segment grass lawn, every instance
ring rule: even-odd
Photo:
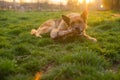
[[[90,12],[88,20],[88,25],[87,34],[88,34],[96,38],[97,38],[98,42],[97,43],[93,43],[87,40],[77,40],[70,42],[63,43],[55,42],[48,37],[50,36],[46,34],[43,38],[37,38],[33,36],[30,35],[30,33],[31,29],[36,28],[45,21],[52,18],[54,19],[58,18],[62,15],[60,14],[65,14],[69,12],[26,12],[4,11],[0,11],[0,80],[34,80],[34,77],[36,73],[40,71],[44,71],[42,75],[41,80],[120,80],[120,12],[112,11],[96,11]]]

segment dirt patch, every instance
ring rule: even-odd
[[[112,65],[111,70],[115,72],[116,73],[119,71],[120,67],[120,62],[116,64],[114,64]]]
[[[52,62],[50,62],[45,66],[42,68],[43,73],[45,73],[49,71],[54,65],[54,62],[50,61]]]
[[[43,74],[47,73],[54,65],[54,62],[52,61],[50,62],[45,66],[40,70],[42,71],[38,71],[35,75],[35,79],[33,80],[40,80]]]

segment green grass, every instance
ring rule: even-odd
[[[120,12],[110,11],[96,11],[90,12],[88,20],[88,25],[87,34],[88,34],[98,39],[98,43],[93,43],[87,40],[77,40],[70,42],[66,42],[62,43],[56,42],[50,39],[48,35],[44,35],[44,37],[42,38],[37,38],[33,36],[30,35],[30,33],[31,29],[36,28],[45,21],[52,18],[54,19],[58,18],[63,14],[70,13],[68,12],[26,12],[4,11],[0,11],[0,80],[33,80],[36,73],[36,72],[41,71],[45,71],[42,76],[42,80],[120,80],[120,15],[117,16],[113,16],[116,14],[120,14]]]

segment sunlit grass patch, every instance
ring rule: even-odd
[[[1,80],[3,80],[7,77],[5,76],[9,76],[10,74],[14,74],[16,70],[16,68],[17,66],[15,61],[13,60],[6,59],[2,58],[0,58],[0,62],[1,60],[0,65],[0,70]]]
[[[120,62],[119,64],[120,58],[120,27],[119,29],[120,23],[120,18],[115,16],[114,15],[114,14],[118,14],[120,12],[107,11],[103,12],[97,11],[93,11],[89,13],[88,20],[88,27],[86,32],[90,35],[96,38],[97,38],[98,42],[97,43],[93,43],[89,41],[84,39],[80,39],[76,38],[75,40],[71,41],[56,42],[50,38],[48,34],[44,34],[42,38],[38,38],[34,36],[30,35],[30,31],[35,28],[36,29],[45,21],[49,19],[54,19],[61,18],[62,13],[63,14],[69,13],[71,12],[27,12],[5,11],[0,11],[0,75],[4,76],[0,78],[0,79],[5,80],[33,80],[34,76],[37,72],[43,71],[42,78],[41,80],[68,80],[66,79],[73,80],[120,80]]]
[[[7,41],[1,41],[0,44],[0,49],[3,48],[10,48],[11,46],[11,44]]]
[[[11,75],[6,78],[6,80],[33,80],[34,79],[32,74],[17,74],[13,76]]]
[[[17,45],[19,46],[15,46],[14,50],[13,48],[14,51],[13,51],[15,55],[19,56],[22,55],[29,55],[30,53],[29,49],[27,49],[26,45],[22,44]]]
[[[0,21],[7,21],[9,19],[5,18],[0,18]]]

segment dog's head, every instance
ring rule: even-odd
[[[72,28],[75,28],[78,32],[79,30],[80,35],[81,34],[85,31],[86,27],[87,19],[87,11],[85,10],[81,15],[79,14],[80,15],[74,14],[68,16],[62,15],[62,18],[66,24],[68,26]]]

